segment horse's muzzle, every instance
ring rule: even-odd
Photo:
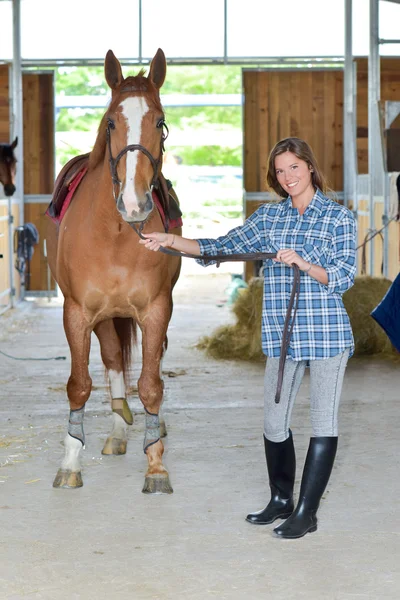
[[[123,200],[123,195],[121,194],[117,200],[116,204],[117,208],[121,215],[124,220],[130,223],[133,222],[142,222],[146,220],[152,211],[154,207],[154,205],[151,192],[145,192],[145,200],[143,205],[139,204],[139,210],[132,210],[129,214],[126,208],[125,204]]]
[[[8,197],[12,196],[15,192],[16,191],[16,187],[12,184],[8,184],[4,185],[4,192],[7,197]]]

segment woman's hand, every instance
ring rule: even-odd
[[[310,263],[309,263],[299,256],[294,250],[290,249],[282,249],[277,252],[277,257],[273,260],[276,262],[282,262],[288,265],[296,264],[300,270],[306,271],[310,268]]]
[[[160,247],[173,246],[175,237],[174,234],[165,233],[157,232],[146,234],[142,234],[145,239],[140,239],[139,243],[144,245],[148,250],[158,251]]]

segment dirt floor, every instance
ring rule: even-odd
[[[271,526],[257,527],[244,522],[246,513],[264,507],[268,496],[262,436],[263,411],[262,406],[263,365],[209,359],[194,347],[199,337],[234,319],[223,300],[230,277],[228,270],[205,272],[193,265],[187,268],[176,288],[174,313],[170,329],[170,347],[164,363],[166,393],[165,414],[167,428],[165,460],[175,492],[170,496],[149,496],[141,493],[147,463],[142,450],[144,427],[143,410],[134,388],[129,400],[136,418],[129,432],[128,453],[124,456],[102,457],[101,448],[111,428],[111,410],[96,338],[93,342],[90,367],[94,388],[85,416],[86,446],[82,458],[84,487],[76,490],[53,489],[52,483],[62,458],[68,413],[65,389],[70,367],[69,352],[62,326],[61,300],[25,302],[0,318],[0,351],[24,359],[66,356],[66,360],[15,360],[0,354],[0,600],[68,600],[206,600],[290,599],[297,600],[399,600],[400,588],[399,370],[399,365],[375,360],[351,359],[345,381],[340,418],[339,450],[331,480],[320,509],[318,531],[294,541],[274,539]],[[298,457],[297,490],[310,434],[307,374],[294,411],[292,426]],[[133,380],[138,378],[140,364],[135,364]]]

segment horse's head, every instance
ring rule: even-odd
[[[143,222],[153,210],[152,187],[156,183],[161,167],[165,124],[163,111],[160,100],[159,91],[164,82],[166,73],[166,59],[162,50],[159,48],[151,63],[148,77],[144,76],[143,70],[135,76],[123,77],[120,63],[110,49],[105,60],[105,76],[108,84],[112,91],[112,99],[103,124],[107,127],[108,149],[114,193],[117,208],[124,220],[128,222]]]
[[[4,188],[5,196],[12,196],[15,191],[16,160],[14,150],[18,142],[17,136],[12,144],[0,144],[0,181]]]

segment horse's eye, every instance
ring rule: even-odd
[[[165,121],[162,117],[162,119],[160,119],[157,123],[156,127],[159,128],[163,128],[165,125]]]
[[[108,125],[110,129],[115,129],[115,124],[114,120],[109,117],[108,116],[107,121]]]

